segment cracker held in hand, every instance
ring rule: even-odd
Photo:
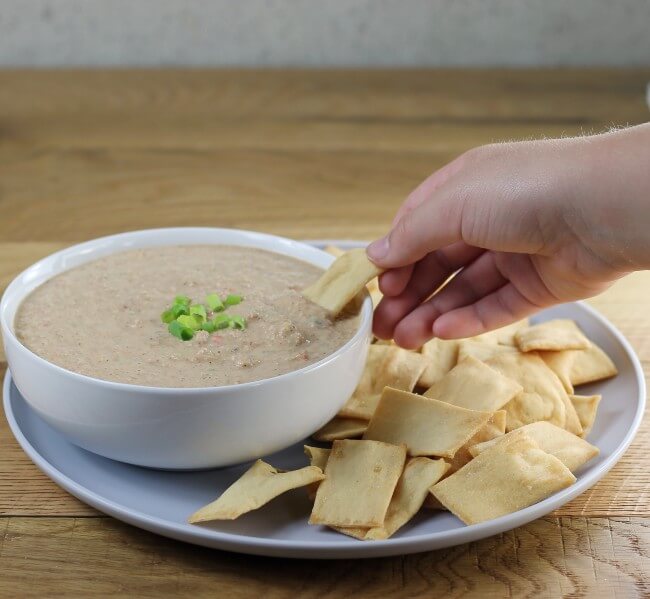
[[[405,463],[406,455],[406,447],[373,441],[363,441],[343,440],[334,442],[325,471],[326,478],[319,486],[309,523],[333,526],[370,528],[383,525],[389,504]]]
[[[555,374],[537,354],[501,354],[487,361],[488,365],[505,376],[518,382],[524,390],[516,395],[504,408],[507,412],[507,430],[512,430],[530,423],[542,420],[548,421],[564,428],[566,421],[566,406],[564,400],[567,396],[562,384]]]
[[[480,454],[460,470],[433,486],[430,493],[467,525],[474,524],[509,514],[538,502],[575,482],[575,477],[559,459],[545,452],[528,436],[520,434],[508,438],[504,437],[492,447]]]
[[[278,496],[289,490],[305,486],[324,479],[324,475],[320,468],[311,466],[288,472],[280,472],[269,464],[258,459],[245,474],[232,485],[216,500],[200,509],[189,518],[189,523],[194,523],[217,520],[234,520],[243,514],[259,508]]]
[[[369,281],[384,271],[376,266],[367,258],[365,249],[357,248],[346,252],[335,260],[316,282],[302,292],[305,297],[324,308],[333,316],[338,315],[343,309],[365,286]]]
[[[439,481],[448,469],[448,464],[442,459],[437,460],[421,457],[409,459],[399,480],[388,508],[383,526],[366,529],[362,528],[337,528],[338,531],[362,540],[382,540],[390,537],[415,516],[429,494],[429,488]]]
[[[484,363],[473,357],[468,357],[460,362],[446,375],[425,392],[424,396],[434,398],[458,406],[469,409],[492,412],[499,410],[523,390],[520,384],[513,380],[504,376]]]
[[[414,394],[386,387],[383,392],[380,401],[364,435],[363,439],[370,439],[396,444],[403,444],[407,445],[409,456],[431,456],[452,458],[458,450],[490,420],[492,413],[470,410],[444,402]]]
[[[433,338],[422,346],[421,350],[421,354],[425,360],[426,366],[417,383],[420,387],[429,387],[438,381],[456,365],[458,353],[458,341]]]
[[[470,448],[470,453],[476,456],[499,443],[505,442],[518,435],[524,435],[534,440],[542,450],[556,457],[572,472],[576,471],[587,462],[599,454],[599,449],[583,439],[565,430],[546,422],[536,422],[513,431],[504,436],[478,444]]]
[[[520,350],[525,352],[542,350],[546,351],[550,350],[554,351],[584,349],[590,348],[591,343],[573,320],[565,319],[556,319],[522,329],[515,334],[515,341]]]
[[[342,439],[347,439],[361,437],[366,430],[368,425],[368,421],[354,418],[335,417],[312,435],[315,440],[320,441],[332,441]]]

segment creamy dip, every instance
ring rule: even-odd
[[[21,342],[36,354],[51,362],[74,372],[110,381],[160,387],[190,387],[219,386],[260,380],[299,369],[332,353],[353,336],[358,324],[358,316],[343,317],[332,321],[323,309],[302,297],[300,292],[323,272],[316,267],[289,257],[267,251],[235,246],[196,245],[158,247],[124,252],[99,259],[62,273],[35,289],[20,305],[15,322],[15,331]],[[209,293],[243,295],[244,301],[228,309],[228,314],[244,316],[248,322],[246,330],[224,329],[211,334],[202,331],[189,341],[182,341],[169,333],[159,317],[177,295],[186,295],[200,304]]]

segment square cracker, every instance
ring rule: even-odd
[[[529,320],[526,318],[505,326],[476,336],[469,339],[478,341],[496,344],[514,346],[516,345],[514,336],[518,330],[529,326]]]
[[[572,484],[576,479],[566,466],[557,458],[545,452],[528,436],[521,434],[503,440],[479,455],[460,470],[433,486],[431,492],[443,505],[468,525],[490,520],[525,508]]]
[[[337,416],[330,421],[312,435],[315,440],[323,442],[328,442],[341,439],[348,439],[361,437],[367,428],[368,424],[367,420],[352,418],[346,418]]]
[[[350,399],[346,403],[339,412],[339,416],[357,418],[369,420],[372,416],[378,403],[383,388],[387,386],[407,391],[412,391],[425,366],[424,358],[418,353],[406,350],[397,346],[389,345],[379,345],[371,352],[361,382]]]
[[[516,395],[504,408],[507,413],[507,430],[509,431],[535,421],[545,420],[562,427],[566,425],[566,393],[559,379],[537,354],[533,353],[525,354],[500,354],[486,361],[487,365],[496,370],[505,376],[514,380],[522,386],[523,391]]]
[[[406,455],[406,447],[374,441],[362,441],[342,440],[334,442],[327,463],[325,473],[326,479],[319,485],[309,523],[348,527],[352,526],[369,528],[383,525],[389,504],[405,463]]]
[[[368,528],[345,528],[337,527],[338,531],[362,540],[382,540],[390,537],[415,516],[429,494],[429,488],[439,481],[449,467],[443,459],[433,460],[422,457],[416,457],[408,460],[396,487],[387,511],[383,526]]]
[[[545,351],[539,352],[540,356],[551,370],[553,370],[560,380],[568,395],[573,393],[573,385],[571,382],[571,370],[577,354],[585,350],[566,350],[562,351]]]
[[[365,286],[370,280],[379,275],[383,271],[369,260],[366,255],[365,249],[357,248],[346,252],[337,258],[315,283],[306,288],[302,293],[305,297],[327,310],[333,316],[338,315],[343,309]]]
[[[515,381],[501,374],[476,358],[470,356],[461,361],[447,374],[425,392],[424,396],[434,398],[461,407],[474,410],[493,412],[499,410],[523,390],[521,385]]]
[[[464,339],[459,341],[458,348],[458,363],[470,356],[482,361],[485,361],[502,353],[515,353],[519,351],[516,347],[508,345],[501,345],[473,339]]]
[[[557,319],[524,328],[516,332],[515,341],[520,350],[524,352],[535,351],[555,351],[577,349],[587,349],[591,343],[573,320],[565,319]]]
[[[450,468],[447,474],[451,474],[461,468],[475,457],[470,451],[473,446],[501,437],[505,434],[506,420],[506,412],[503,410],[495,411],[487,424],[483,427],[468,441],[463,445],[449,461]]]
[[[480,443],[470,448],[470,453],[476,456],[499,443],[504,442],[515,436],[524,435],[534,440],[542,450],[556,457],[572,472],[576,471],[589,460],[599,454],[598,448],[579,437],[547,422],[537,422],[525,426],[513,431],[502,437]]]
[[[308,485],[324,479],[324,475],[320,468],[314,466],[310,466],[293,471],[281,472],[269,464],[258,459],[239,479],[224,491],[218,499],[201,508],[188,519],[189,523],[195,523],[216,520],[234,520],[243,514],[259,508],[274,498],[289,490]]]
[[[585,350],[577,352],[571,366],[570,377],[571,383],[575,386],[601,380],[615,376],[618,372],[616,366],[606,353],[599,347],[592,342],[592,346]]]
[[[457,364],[457,359],[459,342],[456,340],[446,340],[435,338],[422,345],[421,353],[426,362],[426,366],[417,383],[420,387],[429,387],[439,380],[453,368]]]
[[[432,456],[452,458],[458,449],[463,445],[481,428],[490,420],[492,413],[470,410],[418,395],[386,387],[382,393],[380,401],[363,438],[397,444],[407,445],[409,456]]]
[[[324,472],[331,450],[328,448],[323,448],[304,445],[304,452],[310,461],[310,465],[318,468]],[[314,501],[317,489],[320,484],[320,480],[306,486],[306,490],[309,498]]]
[[[588,435],[592,428],[596,417],[598,406],[602,397],[601,395],[584,396],[578,395],[571,395],[570,399],[578,416],[583,429],[582,436],[584,438]]]

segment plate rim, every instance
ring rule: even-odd
[[[134,526],[181,541],[241,553],[268,556],[315,559],[365,558],[407,554],[453,546],[484,538],[516,528],[546,515],[586,491],[607,474],[627,450],[637,433],[645,412],[646,396],[645,376],[639,359],[628,340],[606,317],[584,302],[572,302],[593,317],[617,339],[631,362],[639,391],[632,425],[614,451],[596,470],[585,475],[570,486],[531,506],[496,519],[451,530],[390,539],[368,543],[351,543],[348,538],[323,544],[317,541],[286,540],[234,534],[175,522],[134,510],[124,505],[108,499],[80,484],[61,471],[34,447],[23,433],[14,415],[11,396],[11,374],[8,368],[3,382],[3,402],[5,414],[11,431],[25,453],[40,470],[62,488],[83,502],[108,515]],[[340,245],[353,245],[354,241],[326,240]],[[309,240],[314,245],[324,245],[325,240]]]

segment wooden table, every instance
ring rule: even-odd
[[[299,238],[373,238],[383,232],[404,195],[433,170],[471,146],[500,140],[576,134],[649,119],[644,97],[650,70],[468,71],[149,71],[0,71],[0,277],[3,287],[22,267],[68,243],[125,230],[172,225],[206,225],[251,228]],[[107,518],[68,495],[39,472],[18,448],[3,418],[0,431],[0,597],[84,596],[162,596],[269,597],[509,597],[629,597],[650,595],[650,421],[646,419],[632,447],[611,473],[592,489],[552,515],[497,537],[445,550],[404,557],[352,562],[306,562],[250,557],[199,548],[162,538]],[[592,302],[629,337],[646,368],[650,363],[650,322],[647,311],[650,273],[632,275]]]

